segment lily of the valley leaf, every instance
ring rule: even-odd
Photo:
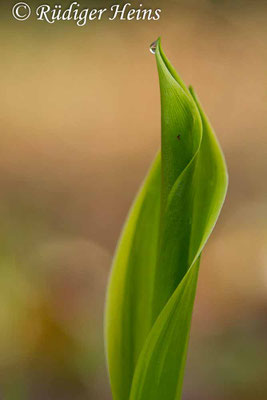
[[[159,39],[155,46],[155,55],[158,69],[161,95],[162,127],[161,150],[154,162],[136,198],[124,227],[115,255],[108,289],[105,324],[107,357],[113,400],[180,400],[186,359],[187,349],[201,253],[219,215],[227,191],[227,175],[224,157],[208,121],[192,89],[187,88],[165,56]]]

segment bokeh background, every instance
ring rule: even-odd
[[[263,1],[197,0],[145,1],[144,6],[163,9],[161,19],[156,22],[93,21],[81,29],[70,21],[51,25],[30,19],[25,22],[15,21],[11,15],[12,2],[1,3],[0,14],[1,69],[0,124],[1,134],[0,149],[0,398],[4,400],[111,400],[105,363],[102,322],[106,283],[116,242],[131,202],[160,143],[160,100],[155,60],[149,52],[149,44],[161,34],[165,51],[186,82],[194,86],[215,129],[225,154],[229,170],[230,182],[228,196],[217,226],[204,251],[200,273],[184,387],[184,400],[267,400],[267,304],[266,195],[267,162],[266,158],[267,96],[266,85],[267,3]],[[109,1],[80,2],[82,7],[106,6]],[[31,6],[42,3],[28,1]]]

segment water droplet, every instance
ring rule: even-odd
[[[158,40],[154,41],[150,46],[150,52],[153,54],[157,53],[156,52],[157,44]]]

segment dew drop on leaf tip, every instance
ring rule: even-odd
[[[154,54],[156,53],[156,49],[158,40],[154,41],[150,46],[150,51],[153,55]]]

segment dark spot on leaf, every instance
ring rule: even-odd
[[[179,134],[177,137],[178,141],[179,140],[181,139],[181,135]]]

